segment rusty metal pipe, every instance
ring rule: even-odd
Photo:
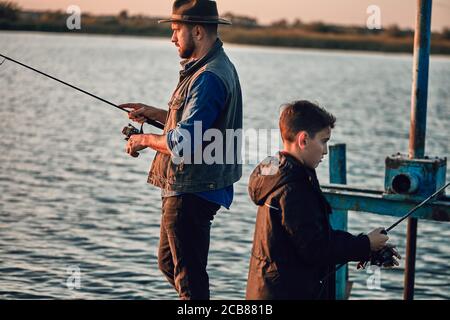
[[[427,110],[428,83],[431,28],[432,0],[417,0],[417,6],[416,25],[414,43],[413,78],[411,101],[411,117],[410,132],[409,155],[411,159],[424,157],[425,153],[426,122]],[[415,263],[416,257],[417,227],[418,220],[414,218],[408,218],[405,270],[404,285],[404,300],[412,300],[414,296]]]

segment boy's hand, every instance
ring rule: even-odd
[[[371,251],[375,252],[380,250],[384,247],[386,246],[386,242],[387,242],[389,238],[387,235],[380,233],[385,229],[383,228],[377,228],[370,232],[368,235],[369,238]]]

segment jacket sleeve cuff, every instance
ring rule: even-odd
[[[357,255],[360,256],[360,260],[367,260],[369,259],[371,254],[370,243],[369,237],[366,235],[362,234],[357,236],[356,239],[355,243]]]

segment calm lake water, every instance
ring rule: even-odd
[[[115,299],[176,299],[177,295],[164,279],[157,266],[160,214],[160,191],[146,183],[147,172],[155,152],[147,151],[135,160],[126,154],[121,130],[128,122],[126,115],[118,110],[9,62],[0,67],[0,164],[0,298]],[[347,143],[348,184],[381,190],[384,185],[384,158],[399,151],[405,153],[408,149],[412,56],[249,47],[225,44],[226,50],[238,69],[244,94],[245,128],[277,128],[278,105],[296,99],[309,99],[318,102],[336,115],[338,119],[331,143]],[[0,32],[0,52],[81,87],[116,103],[139,102],[165,107],[177,81],[179,57],[169,39]],[[256,211],[247,194],[248,177],[254,165],[244,166],[244,176],[235,188],[235,200],[230,211],[221,209],[213,223],[208,269],[213,299],[244,299],[248,265]],[[420,220],[418,232],[416,299],[450,299],[450,224]],[[426,150],[429,155],[449,157],[450,148],[450,58],[434,56],[431,60]],[[402,299],[404,260],[401,267],[381,273],[381,290],[369,290],[365,282],[371,274],[355,270],[355,262],[350,266],[350,280],[354,282],[351,299]],[[367,232],[376,227],[389,225],[395,220],[391,217],[349,212],[349,230],[353,233]],[[406,224],[392,231],[391,239],[404,256]],[[75,269],[80,271],[80,287],[70,290],[66,284]],[[328,182],[328,164],[326,160],[317,171],[322,184]]]

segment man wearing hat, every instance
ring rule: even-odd
[[[182,58],[179,82],[169,102],[169,109],[165,110],[141,104],[126,104],[121,107],[131,109],[130,119],[140,122],[150,119],[157,120],[165,124],[163,135],[150,134],[134,135],[127,142],[126,152],[136,158],[139,151],[149,147],[157,151],[148,176],[148,182],[162,189],[162,212],[160,242],[158,256],[159,267],[170,283],[177,291],[181,299],[209,299],[209,279],[206,270],[209,247],[211,222],[220,207],[230,208],[233,198],[233,184],[241,178],[242,170],[240,155],[241,138],[239,134],[229,137],[229,131],[238,132],[242,129],[242,95],[238,76],[234,66],[225,53],[217,32],[218,24],[231,24],[229,21],[219,18],[216,2],[208,0],[176,0],[173,5],[172,18],[158,22],[170,22],[173,30],[172,41],[178,49],[179,56]],[[211,140],[198,138],[198,124],[202,124],[200,134],[211,128],[220,133],[224,143],[218,152],[223,154],[223,161],[210,162],[200,157]]]

